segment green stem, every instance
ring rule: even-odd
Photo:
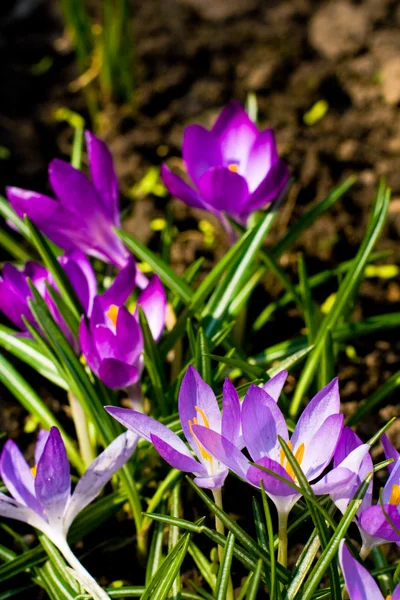
[[[222,488],[213,488],[212,491],[214,499],[215,504],[223,511],[222,492]],[[232,580],[230,576],[226,595],[226,600],[234,600],[234,594]],[[225,529],[224,525],[220,519],[216,516],[215,518],[216,530],[221,535],[225,536]],[[218,545],[218,555],[220,564],[222,563],[224,550],[223,550],[222,546]]]
[[[287,531],[288,517],[288,513],[279,513],[278,516],[278,561],[283,567],[287,568],[287,558],[288,538]]]

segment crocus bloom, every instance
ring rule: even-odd
[[[120,226],[118,183],[113,165],[112,157],[105,144],[91,133],[86,132],[86,141],[90,167],[91,181],[80,171],[64,161],[55,158],[49,165],[49,181],[57,199],[38,193],[14,187],[7,187],[7,197],[18,216],[23,218],[26,214],[46,236],[59,246],[67,250],[77,248],[88,254],[121,267],[125,265],[129,257],[128,252],[114,230]]]
[[[189,185],[163,165],[161,171],[162,179],[169,192],[190,206],[212,212],[221,218],[223,211],[245,225],[250,213],[267,205],[283,190],[288,180],[288,170],[284,162],[279,159],[273,130],[269,129],[260,132],[239,103],[232,100],[223,111],[210,131],[199,125],[191,125],[185,129],[182,152],[187,172],[194,186]]]
[[[57,291],[57,287],[52,276],[46,268],[36,262],[27,262],[22,271],[10,264],[6,263],[3,268],[2,276],[0,278],[0,309],[18,329],[25,333],[28,331],[22,318],[26,318],[34,327],[38,327],[29,307],[28,300],[33,297],[27,280],[30,279],[49,307],[53,317],[70,342],[75,345],[72,335],[56,306],[49,293],[46,284],[50,285]],[[90,314],[96,292],[96,277],[89,261],[85,255],[79,250],[73,250],[58,259],[68,278],[81,304],[85,314]]]
[[[380,503],[368,506],[358,515],[358,524],[363,542],[362,555],[365,556],[374,547],[389,542],[395,542],[400,545],[400,458],[397,452],[393,447],[385,435],[384,442],[384,447],[386,458],[396,458],[395,462],[390,466],[390,475],[383,489],[382,496],[383,508]]]
[[[121,270],[108,290],[103,295],[95,296],[92,313],[89,318],[82,317],[79,334],[79,338],[83,355],[92,371],[109,387],[115,389],[124,388],[133,384],[138,381],[142,368],[143,338],[137,315],[137,308],[135,314],[131,314],[124,304],[135,287],[137,275],[135,261],[131,257],[126,266]],[[150,329],[155,340],[160,338],[165,322],[166,298],[164,289],[158,276],[154,276],[143,291],[138,295],[137,306],[141,306],[148,320]]]
[[[197,424],[201,424],[213,431],[225,436],[234,448],[243,448],[243,443],[241,433],[241,405],[236,391],[232,383],[227,378],[223,384],[222,416],[215,396],[210,386],[206,384],[193,366],[189,366],[181,384],[178,402],[179,413],[183,431],[191,449],[188,448],[178,435],[172,432],[169,428],[148,416],[132,410],[110,406],[105,407],[110,414],[126,427],[153,444],[161,456],[173,467],[185,472],[190,472],[196,475],[195,482],[201,487],[213,489],[222,487],[228,472],[227,467],[214,458],[203,446],[194,432]],[[274,393],[279,394],[284,382],[285,376],[280,375],[269,382]]]
[[[136,447],[138,437],[127,431],[114,440],[92,463],[79,481],[71,496],[71,487],[70,468],[64,444],[57,428],[53,426],[49,432],[42,432],[38,440],[35,453],[35,467],[31,470],[17,446],[12,440],[8,440],[3,447],[0,459],[0,475],[11,496],[0,493],[0,513],[2,517],[14,519],[25,522],[41,531],[58,547],[72,567],[80,573],[83,584],[93,585],[86,579],[90,577],[74,556],[68,546],[66,538],[69,529],[76,516],[91,502],[96,498],[110,479],[132,455]],[[97,598],[108,598],[107,595],[98,594]]]
[[[350,600],[400,600],[400,585],[396,586],[393,594],[384,598],[377,584],[365,567],[364,567],[353,557],[345,544],[344,540],[342,540],[339,549],[339,561],[344,577]]]
[[[243,402],[241,417],[244,443],[253,461],[296,484],[295,475],[281,447],[278,436],[287,442],[307,478],[311,482],[319,477],[331,461],[343,427],[343,415],[339,415],[340,403],[337,378],[314,397],[303,412],[297,424],[290,441],[285,419],[272,396],[266,390],[253,385],[249,389]],[[300,496],[293,488],[275,477],[251,465],[245,455],[241,452],[222,434],[204,426],[204,424],[193,425],[193,431],[200,442],[209,453],[245,480],[258,488],[262,479],[266,491],[274,503],[280,515],[287,515]],[[326,494],[334,487],[351,479],[354,475],[348,468],[336,468],[311,486],[316,494]]]

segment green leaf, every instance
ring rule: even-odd
[[[303,312],[305,323],[307,330],[307,339],[309,345],[313,344],[316,335],[317,329],[316,312],[312,297],[311,289],[309,285],[309,280],[304,259],[301,253],[298,260],[298,267],[300,287],[300,291],[304,308]]]
[[[142,596],[140,600],[164,600],[167,598],[173,583],[178,574],[183,561],[187,552],[190,539],[190,533],[185,533],[174,547],[169,553],[162,564],[153,577]]]
[[[191,289],[166,263],[150,250],[144,246],[137,240],[130,235],[123,231],[117,231],[119,236],[131,252],[141,260],[149,264],[155,273],[159,276],[162,281],[170,290],[174,292],[187,304],[190,302],[193,293]]]
[[[217,579],[215,574],[212,570],[211,564],[200,549],[196,545],[191,539],[189,546],[188,551],[194,561],[202,576],[210,587],[213,593],[215,589]]]
[[[269,592],[270,590],[270,600],[275,600],[278,587],[277,586],[277,582],[276,571],[277,565],[275,556],[274,539],[272,519],[267,496],[264,487],[263,482],[261,482],[261,493],[265,520],[267,528],[267,536],[268,548],[271,562],[270,579]]]
[[[21,242],[21,240],[17,240],[5,230],[2,227],[0,230],[0,246],[4,248],[10,255],[18,261],[23,262],[27,261],[32,260],[32,255],[26,251]]]
[[[28,412],[34,416],[45,429],[50,429],[53,425],[59,429],[64,441],[70,461],[77,469],[81,473],[86,469],[74,443],[52,413],[33,389],[4,356],[0,354],[0,381],[15,397]]]
[[[2,196],[0,196],[0,213],[6,221],[10,221],[23,236],[25,239],[30,240],[30,234],[28,229],[24,221],[17,216],[8,200]]]
[[[290,417],[296,417],[306,394],[318,365],[326,332],[329,328],[333,331],[337,322],[358,288],[369,256],[383,228],[389,206],[390,194],[382,182],[378,190],[375,205],[370,223],[367,229],[367,234],[362,243],[355,259],[353,268],[349,270],[338,290],[334,304],[331,310],[322,321],[315,339],[315,348],[308,358],[296,388],[290,409]]]
[[[195,364],[198,371],[203,379],[208,385],[212,384],[211,366],[210,355],[208,354],[209,350],[209,346],[202,327],[199,327],[197,334],[195,352]]]
[[[262,568],[262,559],[258,559],[256,569],[250,583],[246,597],[246,600],[256,600],[257,598],[259,588],[260,584]]]
[[[321,214],[327,210],[354,185],[357,177],[351,176],[334,188],[327,197],[306,212],[299,221],[292,225],[286,234],[274,247],[271,254],[276,260],[281,257],[286,250],[293,245],[303,232],[307,230]]]
[[[228,587],[230,579],[231,563],[232,563],[233,553],[235,542],[235,538],[231,531],[229,532],[227,538],[226,544],[224,548],[223,557],[219,568],[217,582],[215,592],[215,600],[226,600]]]
[[[146,563],[146,576],[145,581],[147,585],[162,563],[163,561],[163,548],[164,526],[163,522],[156,522],[153,533],[149,552]],[[162,511],[164,507],[164,502],[161,509]]]
[[[164,374],[163,364],[158,347],[153,337],[144,312],[140,306],[138,306],[139,321],[143,336],[144,344],[144,360],[150,379],[159,411],[163,415],[167,415],[168,409],[166,402],[166,395],[167,385]]]

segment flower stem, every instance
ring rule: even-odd
[[[213,488],[212,491],[214,499],[215,504],[223,511],[222,494],[222,488]],[[216,531],[225,537],[225,529],[224,525],[220,519],[216,515],[215,519]],[[234,594],[232,580],[230,576],[226,595],[226,600],[234,600]],[[220,565],[224,557],[223,556],[224,552],[222,547],[218,544],[218,554]]]
[[[92,596],[93,600],[110,600],[109,596],[99,585],[84,567],[72,551],[65,540],[59,541],[58,539],[56,545],[67,561],[72,569],[72,574],[76,579],[85,589],[88,593]]]
[[[371,551],[371,549],[370,547],[363,544],[363,545],[360,551],[360,557],[363,561],[368,556]]]
[[[282,566],[287,567],[287,558],[288,538],[287,534],[288,514],[286,513],[279,513],[278,516],[278,561]]]

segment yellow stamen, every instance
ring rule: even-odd
[[[391,600],[392,596],[393,595],[389,595],[384,599],[387,600]]]
[[[33,466],[30,470],[32,474],[32,475],[35,479],[36,476],[36,472],[37,470],[36,466]]]
[[[209,425],[209,423],[204,411],[200,408],[197,406],[195,406],[195,410],[202,416],[204,424],[205,427],[207,428],[211,427]]]
[[[198,424],[197,420],[198,419],[194,418],[194,422],[190,420],[188,422],[189,427],[191,435],[192,435],[196,443],[203,458],[211,463],[212,463],[212,457],[204,448],[200,443],[195,435],[193,431],[193,424]]]
[[[390,496],[389,504],[392,504],[398,506],[400,503],[400,485],[395,483],[392,487],[391,498]]]
[[[230,171],[235,173],[238,172],[239,168],[238,164],[232,163],[228,165],[228,168]]]
[[[292,479],[296,479],[294,470],[288,461],[285,467],[285,455],[282,448],[280,451],[280,463],[286,470],[288,474]],[[299,465],[301,465],[304,456],[305,450],[305,446],[302,442],[298,447],[294,455]],[[292,452],[292,444],[289,440],[288,446]]]
[[[109,310],[105,313],[110,319],[115,327],[116,327],[117,317],[118,317],[119,307],[113,304],[113,305],[110,306]]]

